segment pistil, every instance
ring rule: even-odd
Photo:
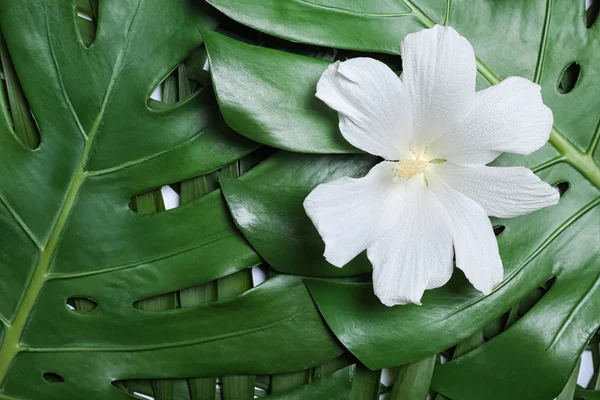
[[[428,162],[423,160],[417,159],[411,160],[400,160],[396,162],[392,168],[395,175],[395,181],[402,179],[407,180],[416,175],[424,172],[428,166]]]

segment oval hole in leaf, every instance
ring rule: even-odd
[[[592,2],[588,9],[586,11],[586,26],[588,29],[592,27],[596,21],[600,12],[600,0],[592,0]]]
[[[63,383],[65,380],[62,376],[56,373],[51,372],[47,372],[43,374],[43,376],[44,380],[49,383]]]
[[[8,99],[8,109],[6,110],[12,122],[12,127],[16,137],[21,143],[32,150],[38,148],[40,144],[40,137],[39,128],[31,111],[29,104],[17,75],[4,38],[0,35],[0,69],[3,73],[3,77],[0,80],[0,90],[4,91],[4,97]]]
[[[207,53],[203,45],[194,51],[176,68],[167,75],[157,86],[152,92],[147,102],[149,108],[157,112],[168,110],[174,105],[186,99],[194,93],[210,84],[210,76],[208,70],[208,62]]]
[[[94,310],[98,307],[98,303],[94,300],[89,298],[83,297],[72,297],[67,300],[67,306],[70,310],[80,312],[89,312]]]
[[[560,197],[564,197],[562,196],[567,193],[570,187],[569,183],[567,182],[560,182],[554,185],[553,185],[559,192]]]
[[[96,38],[97,26],[98,8],[97,1],[91,0],[93,1],[79,1],[78,4],[76,18],[76,22],[78,27],[81,40],[86,48],[90,47]]]
[[[581,71],[581,65],[577,62],[572,62],[564,69],[560,77],[557,88],[560,94],[565,94],[570,93],[576,85],[579,79]]]
[[[494,233],[496,237],[500,236],[504,231],[507,228],[503,225],[493,226]]]
[[[144,311],[157,312],[172,310],[179,308],[177,297],[177,292],[171,292],[136,301],[133,303],[133,307],[138,310]]]

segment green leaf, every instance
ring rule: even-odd
[[[369,369],[363,365],[356,364],[350,399],[355,400],[377,400],[379,397],[379,391],[381,375],[381,370],[376,370],[374,371]]]
[[[336,277],[357,275],[371,271],[371,267],[364,255],[358,258],[343,269],[337,268],[326,262],[323,256],[324,245],[316,230],[306,214],[302,205],[304,199],[317,182],[343,176],[363,176],[374,163],[376,158],[369,156],[355,156],[319,157],[281,152],[263,163],[240,180],[228,179],[221,179],[221,185],[229,207],[237,225],[260,255],[271,266],[281,272],[303,275]]]
[[[600,391],[585,390],[579,387],[578,387],[576,391],[576,393],[580,396],[585,400],[600,400]]]
[[[579,374],[580,368],[580,364],[577,364],[574,369],[569,379],[562,392],[558,396],[555,400],[573,400],[576,392],[577,384],[577,379]]]
[[[409,2],[402,0],[395,1],[345,0],[291,0],[283,2],[279,0],[256,0],[240,4],[227,0],[206,0],[212,5],[235,20],[260,31],[289,40],[337,48],[398,54],[400,50],[399,43],[406,34],[422,27],[415,15],[420,12]],[[442,1],[432,1],[434,9],[443,11],[444,5]],[[412,6],[416,10],[411,12]]]
[[[273,400],[320,400],[324,399],[337,400],[345,400],[349,399],[352,385],[353,373],[354,367],[346,367],[311,383],[281,394],[274,394],[266,397],[266,399]]]
[[[433,385],[436,390],[456,400],[523,398],[543,400],[557,396],[566,383],[586,344],[600,324],[599,307],[600,266],[597,261],[600,245],[597,226],[600,215],[600,175],[598,142],[600,138],[600,100],[596,92],[600,79],[600,52],[600,23],[586,28],[584,1],[556,0],[534,2],[526,0],[469,2],[428,0],[393,2],[340,1],[258,0],[241,5],[225,0],[209,0],[212,4],[228,15],[263,32],[300,42],[350,49],[398,53],[404,34],[440,23],[451,25],[470,40],[478,57],[479,87],[490,86],[511,75],[520,75],[542,84],[544,100],[554,111],[555,123],[548,145],[528,157],[505,155],[495,165],[526,165],[550,183],[567,182],[569,188],[558,205],[519,218],[492,221],[507,228],[498,239],[505,269],[505,279],[487,298],[473,290],[459,272],[447,287],[426,293],[422,307],[410,306],[386,308],[373,296],[371,284],[321,280],[306,282],[320,310],[339,339],[369,368],[381,368],[415,361],[440,351],[468,337],[500,316],[551,277],[556,277],[556,283],[530,311],[504,332],[458,359],[436,368]],[[286,108],[278,109],[271,104],[262,110],[238,103],[236,112],[254,121],[269,119],[276,109],[278,118],[288,118],[295,125],[310,124],[311,131],[295,132],[294,140],[315,143],[332,140],[331,126],[320,127],[312,122],[317,116],[307,113],[301,122]],[[244,46],[227,42],[227,48],[244,53],[243,65],[259,62],[266,66],[292,59],[295,71],[305,70],[297,64],[303,62],[309,72],[295,76],[312,83],[318,79],[318,71],[311,70],[312,60],[270,51],[242,50]],[[284,104],[293,104],[305,98],[292,88],[287,91],[284,79],[246,69],[243,76],[246,81],[262,82],[253,86],[254,93],[280,93],[288,94]],[[285,132],[265,124],[263,137],[278,135],[272,142],[277,146]],[[220,63],[235,63],[239,62],[236,53],[220,56]],[[576,80],[574,73],[562,74],[575,61],[582,69]],[[565,87],[573,87],[569,93],[559,93],[559,82]],[[215,78],[217,96],[224,82]],[[311,151],[299,146],[295,151]],[[489,375],[504,378],[490,380]]]
[[[417,399],[426,399],[430,386],[437,355],[432,355],[422,360],[402,366],[400,370],[391,394],[390,400]]]
[[[274,375],[271,380],[270,393],[275,394],[287,391],[310,382],[311,374],[311,370],[305,370],[303,371],[295,372],[287,374]]]
[[[353,153],[360,152],[344,140],[337,127],[337,114],[315,97],[316,83],[329,63],[321,60],[249,45],[213,32],[203,32],[211,66],[210,70],[221,112],[230,127],[252,140],[272,146],[298,152],[321,153]]]
[[[85,48],[76,29],[74,3],[0,0],[0,27],[24,93],[41,134],[41,145],[33,152],[17,141],[3,101],[0,116],[0,231],[2,238],[0,257],[0,398],[39,399],[131,399],[130,395],[110,383],[127,380],[164,379],[222,375],[286,373],[312,367],[339,355],[342,350],[325,326],[301,280],[280,276],[235,299],[189,308],[164,311],[144,311],[134,308],[134,302],[205,283],[258,264],[262,261],[235,228],[220,192],[216,191],[176,209],[156,214],[136,213],[129,208],[130,198],[161,186],[215,171],[255,150],[259,145],[231,132],[221,120],[212,90],[202,90],[174,105],[149,108],[146,101],[153,89],[203,41],[197,28],[213,29],[216,21],[186,0],[165,1],[153,0],[99,1],[98,34],[91,48]],[[72,299],[86,298],[98,305],[93,310],[68,308]],[[265,356],[265,347],[287,350]]]
[[[160,188],[153,191],[138,195],[132,201],[132,209],[136,212],[143,214],[150,214],[165,210],[165,206]],[[134,303],[137,304],[139,309],[145,311],[159,311],[168,310],[176,308],[177,298],[175,293],[169,293],[157,296]],[[173,400],[173,380],[152,380],[153,394],[156,400]],[[84,309],[76,307],[78,311]]]
[[[38,147],[40,142],[39,134],[36,127],[27,102],[24,96],[23,90],[18,80],[15,69],[7,49],[4,39],[0,32],[0,65],[4,74],[9,107],[10,111],[11,122],[8,121],[7,108],[4,90],[2,81],[0,84],[0,106],[4,115],[5,123],[12,125],[13,130],[16,136],[29,148],[34,149]]]

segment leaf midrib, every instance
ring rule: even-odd
[[[65,197],[46,243],[42,247],[39,258],[27,287],[11,322],[6,326],[0,350],[0,385],[4,380],[14,359],[23,349],[19,343],[27,322],[41,290],[47,280],[49,269],[62,234],[75,205],[81,188],[87,177],[85,169],[88,163],[95,138],[98,132],[116,83],[120,75],[129,46],[133,28],[143,2],[139,1],[125,36],[125,42],[117,58],[98,114],[87,137],[77,170],[66,192]]]
[[[581,151],[554,126],[553,126],[550,134],[549,141],[564,157],[555,159],[558,162],[564,161],[574,168],[591,183],[595,186],[600,188],[600,167],[593,157],[600,135],[600,121],[598,127],[592,138],[590,145],[585,152]],[[545,57],[546,42],[547,40],[551,15],[552,0],[547,0],[544,24],[536,68],[533,78],[539,80],[541,76],[543,61]],[[432,27],[437,23],[424,12],[411,0],[400,0],[410,8],[414,16],[423,24],[427,27]],[[500,83],[501,79],[482,61],[478,58],[476,58],[478,72],[492,85]],[[447,3],[447,10],[450,8]]]

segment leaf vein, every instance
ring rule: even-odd
[[[75,122],[76,122],[79,134],[80,134],[85,142],[88,138],[78,116],[75,111],[71,100],[66,90],[64,83],[63,77],[58,66],[58,64],[54,48],[51,38],[48,17],[48,13],[45,13],[46,25],[46,33],[48,38],[47,42],[49,47],[54,68],[58,78],[58,82],[61,90],[62,95],[66,102],[69,110]]]
[[[404,12],[382,13],[371,13],[359,12],[343,8],[323,5],[321,4],[317,4],[307,0],[295,0],[298,2],[306,5],[324,10],[337,12],[338,13],[356,16],[376,17],[385,18],[394,18],[398,17],[409,16],[413,14],[411,11]]]
[[[552,7],[553,3],[552,0],[546,0],[546,8],[543,25],[542,31],[542,35],[538,52],[538,56],[533,80],[535,83],[539,83],[540,81],[546,54],[547,41],[548,41],[549,24],[552,12]]]
[[[164,150],[154,154],[134,160],[122,163],[116,166],[100,170],[87,171],[86,174],[87,176],[91,177],[109,174],[125,169],[134,167],[161,156],[162,155],[176,149],[180,148],[193,141],[206,132],[210,128],[205,128],[200,131],[191,137]]]
[[[76,273],[71,273],[49,274],[48,280],[69,279],[91,276],[122,270],[134,268],[143,265],[159,261],[192,251],[226,238],[233,235],[227,234],[220,235],[207,241],[172,252],[160,255],[150,259],[108,267],[96,270]]]
[[[577,313],[593,295],[600,285],[600,274],[590,289],[587,291],[586,295],[582,300],[578,302],[576,307],[569,313],[569,317],[563,322],[560,329],[556,334],[548,347],[547,351],[551,348],[555,346],[566,330],[575,317]]]
[[[226,339],[243,335],[247,335],[263,331],[294,320],[299,318],[313,310],[307,309],[296,314],[280,320],[258,327],[229,332],[204,338],[167,344],[163,343],[157,345],[135,346],[126,348],[112,347],[114,348],[106,347],[99,348],[87,347],[44,348],[28,347],[23,349],[24,352],[42,352],[46,353],[53,352],[127,352],[148,351],[159,350],[198,345],[215,341]]]
[[[590,144],[586,152],[586,154],[593,157],[593,153],[594,153],[598,145],[598,143],[600,139],[600,118],[599,118],[595,131]]]
[[[21,218],[15,209],[11,205],[5,197],[4,197],[0,191],[0,201],[7,209],[14,220],[38,249],[41,250],[43,249],[43,245],[41,243],[27,225]]]

